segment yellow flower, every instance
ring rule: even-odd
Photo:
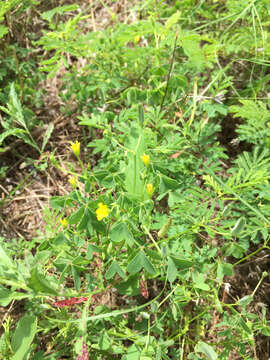
[[[66,218],[61,219],[59,220],[62,226],[65,228],[68,226],[68,223]]]
[[[146,190],[147,194],[151,197],[153,195],[154,191],[154,189],[153,184],[149,183],[150,184],[146,184]]]
[[[150,163],[150,156],[145,154],[141,156],[141,158],[145,166],[148,166]]]
[[[134,40],[135,44],[137,44],[140,40],[140,36],[139,35],[135,37]]]
[[[71,142],[71,149],[76,157],[79,157],[80,153],[80,142],[78,142],[77,139],[75,143]]]
[[[75,176],[70,176],[68,182],[69,180],[69,182],[74,189],[77,187],[77,181]]]
[[[105,205],[102,203],[98,203],[98,209],[96,210],[96,214],[98,221],[100,221],[104,218],[108,217],[109,213],[109,209],[108,209],[107,205]]]

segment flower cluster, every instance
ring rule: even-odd
[[[105,205],[102,203],[98,203],[98,207],[96,211],[96,215],[99,222],[100,221],[104,218],[108,217],[109,213],[109,209],[108,209],[107,205]]]

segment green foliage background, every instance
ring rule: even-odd
[[[60,69],[65,69],[59,94],[64,105],[61,110],[64,116],[76,118],[83,134],[81,140],[80,173],[70,162],[68,173],[77,183],[67,196],[50,198],[51,208],[44,211],[48,221],[47,232],[29,243],[20,239],[15,248],[2,237],[0,247],[0,305],[6,307],[14,301],[24,301],[25,314],[15,325],[9,316],[2,324],[4,331],[0,339],[0,359],[55,359],[64,356],[74,358],[80,354],[83,344],[87,344],[91,359],[202,359],[259,359],[256,336],[270,336],[269,315],[264,304],[259,312],[252,311],[251,305],[257,301],[257,292],[267,276],[267,272],[260,269],[253,291],[240,298],[230,297],[228,286],[239,264],[245,264],[259,254],[269,253],[269,169],[270,165],[269,90],[269,24],[270,6],[267,0],[231,0],[137,1],[133,4],[124,20],[109,9],[115,1],[95,1],[107,10],[111,22],[106,28],[88,31],[92,8],[63,2],[58,6],[52,1],[45,10],[39,1],[8,0],[0,5],[0,38],[1,126],[0,145],[3,152],[15,136],[34,148],[38,156],[43,154],[53,132],[53,125],[49,124],[40,145],[32,135],[35,128],[43,124],[36,114],[43,105],[44,90],[35,90],[44,79],[56,76]],[[88,299],[84,304],[60,308],[55,306],[56,297],[66,299],[83,297]],[[108,207],[110,215],[101,221],[97,221],[96,210],[100,202]],[[39,29],[30,30],[29,21],[34,14],[42,24]],[[58,157],[52,153],[49,159],[51,164],[62,171]],[[151,156],[149,165],[142,163],[143,154]],[[29,248],[21,257],[16,254],[20,247]],[[117,300],[106,303],[102,298],[109,295]],[[147,193],[147,184],[153,184],[154,194]],[[15,36],[20,31],[26,35],[27,41]],[[46,339],[47,349],[42,347],[40,339]],[[25,17],[26,21],[20,26],[20,18]],[[22,326],[28,327],[23,335]],[[74,102],[73,108],[65,105]]]

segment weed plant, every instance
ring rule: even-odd
[[[54,77],[62,65],[66,68],[60,93],[63,103],[74,102],[77,107],[61,109],[65,116],[76,116],[84,137],[69,144],[75,160],[64,169],[55,154],[50,156],[51,164],[68,176],[72,190],[68,195],[51,197],[51,208],[45,210],[48,232],[28,243],[11,244],[2,239],[0,247],[0,305],[7,308],[14,302],[24,304],[25,313],[16,324],[10,316],[6,316],[2,325],[4,331],[0,339],[0,359],[121,359],[125,360],[176,359],[261,359],[269,357],[256,343],[257,336],[270,337],[269,315],[266,304],[257,304],[257,311],[251,310],[260,289],[269,276],[267,269],[259,269],[254,287],[244,295],[238,296],[230,291],[230,282],[239,266],[250,262],[259,254],[269,254],[269,188],[270,153],[268,61],[269,47],[267,40],[270,8],[267,0],[185,1],[162,2],[150,0],[136,2],[123,22],[108,8],[114,1],[98,2],[108,9],[112,24],[101,30],[87,31],[90,7],[82,11],[78,4],[66,4],[41,13],[41,18],[47,25],[41,37],[31,45],[41,47],[40,71]],[[53,129],[47,131],[41,148],[32,140],[31,129],[22,120],[25,107],[16,94],[16,88],[21,89],[19,81],[10,80],[10,101],[2,106],[4,125],[15,119],[20,126],[5,128],[1,141],[8,136],[19,136],[42,154]],[[236,156],[224,139],[230,138],[239,147]],[[7,36],[8,27],[2,26],[2,36]],[[241,144],[250,151],[241,151]]]

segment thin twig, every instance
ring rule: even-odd
[[[94,10],[92,6],[92,0],[91,3],[91,16],[92,24],[94,32],[95,32],[97,31],[96,26],[95,19]]]
[[[178,32],[176,32],[175,40],[174,43],[174,47],[170,63],[170,67],[169,72],[167,76],[166,88],[165,91],[161,104],[159,113],[161,112],[164,104],[165,99],[167,95],[169,83],[171,76],[174,62],[175,56],[176,47],[178,36]]]

